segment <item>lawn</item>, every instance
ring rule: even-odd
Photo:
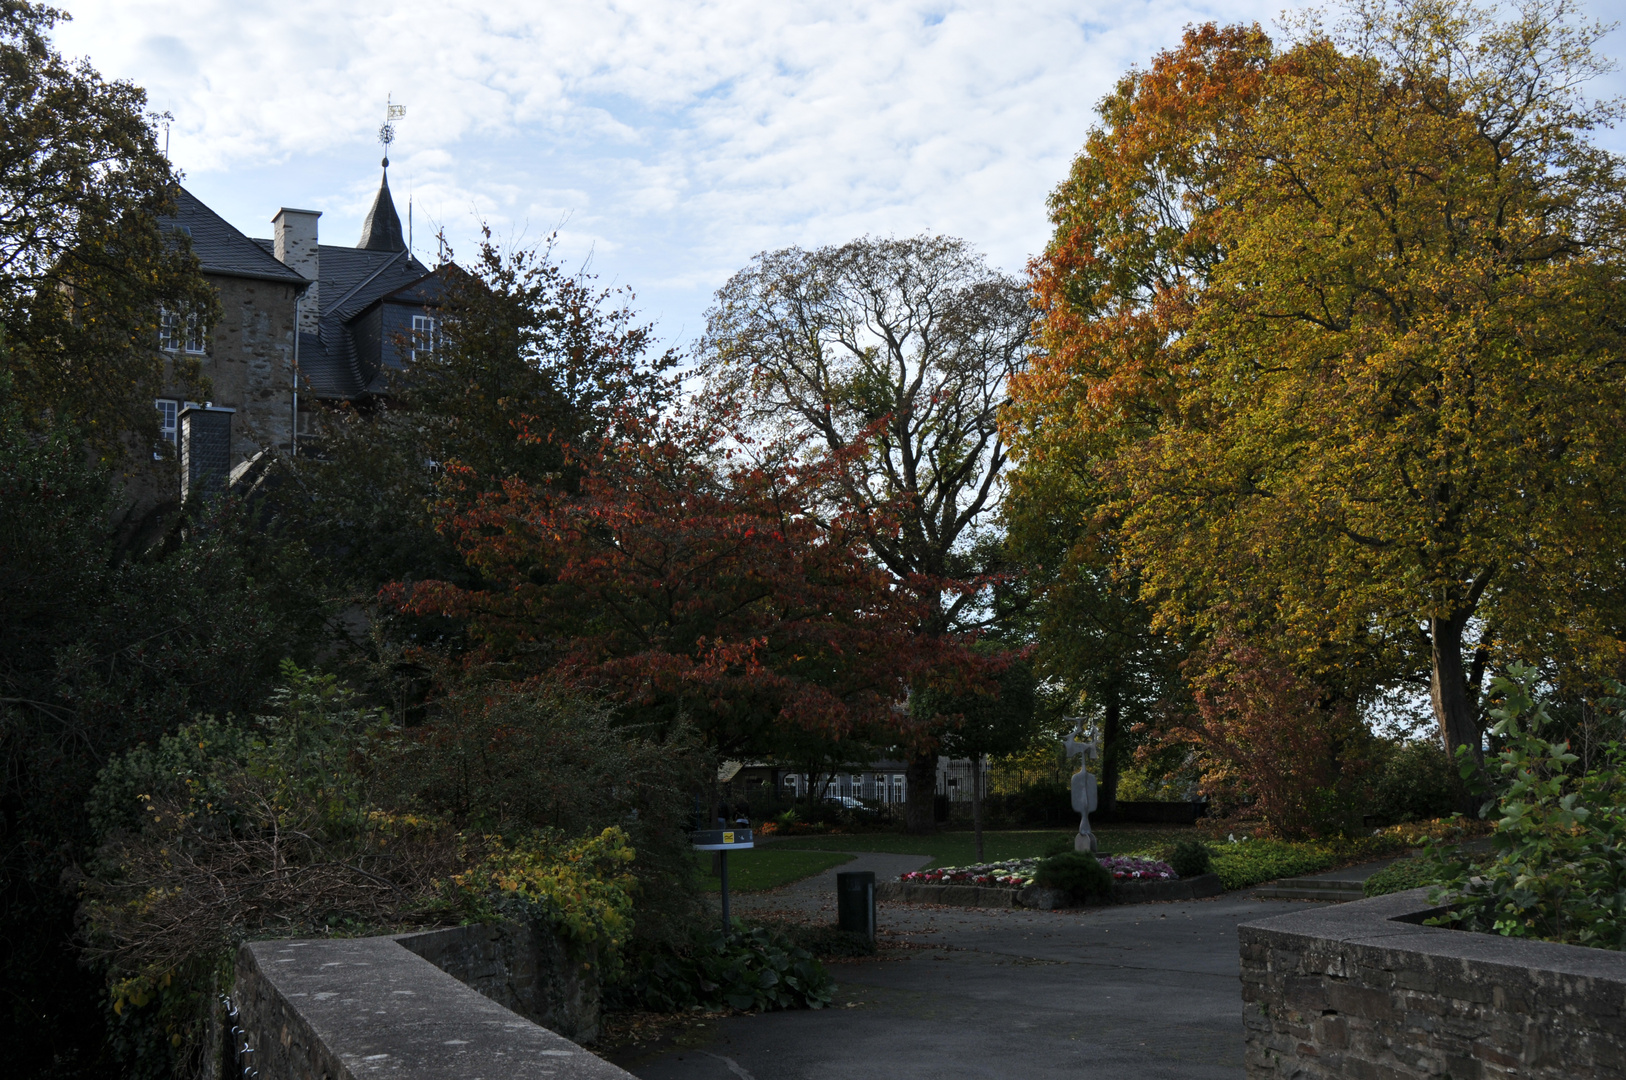
[[[776,846],[730,853],[729,858],[730,892],[755,892],[768,890],[812,876],[851,860],[851,855],[825,850],[794,850],[780,849]],[[694,852],[696,862],[700,869],[702,887],[711,891],[720,891],[720,879],[711,875],[712,852]]]
[[[967,831],[954,831],[925,836],[883,833],[775,838],[767,842],[774,851],[865,851],[933,855],[931,866],[959,866],[976,862],[974,833]],[[984,833],[985,858],[990,861],[1039,856],[1058,840],[1070,842],[1073,830],[988,831]],[[1187,835],[1194,835],[1194,830],[1173,827],[1137,826],[1106,826],[1095,829],[1103,850],[1117,854],[1139,853],[1166,846]]]

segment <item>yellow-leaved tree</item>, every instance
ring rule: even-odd
[[[1626,554],[1626,309],[1620,248],[1626,210],[1621,162],[1588,140],[1615,112],[1584,97],[1584,83],[1608,66],[1593,50],[1602,28],[1578,23],[1568,0],[1532,0],[1507,19],[1457,0],[1354,3],[1334,32],[1308,20],[1280,47],[1255,28],[1191,29],[1182,47],[1122,81],[1052,206],[1056,237],[1033,267],[1046,352],[1014,386],[1018,489],[1057,490],[1049,474],[1067,473],[1087,517],[1168,631],[1193,637],[1240,632],[1344,698],[1425,674],[1445,746],[1480,748],[1484,674],[1513,657],[1547,656],[1586,676],[1619,672],[1626,619],[1617,579]]]

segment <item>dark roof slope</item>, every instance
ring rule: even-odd
[[[188,236],[205,272],[223,275],[302,284],[307,279],[277,260],[266,247],[249,238],[228,223],[182,187],[177,195],[177,214],[160,220],[163,227],[176,230]]]
[[[386,167],[375,201],[364,222],[357,248],[364,250],[398,252],[406,249],[401,223],[388,187]]]

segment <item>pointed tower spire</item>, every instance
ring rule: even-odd
[[[397,252],[406,250],[400,219],[393,202],[388,185],[389,148],[395,137],[394,122],[404,116],[406,107],[393,105],[392,95],[386,107],[386,120],[379,130],[379,139],[384,148],[384,156],[382,161],[383,175],[380,188],[373,205],[364,222],[358,248],[367,250]]]
[[[401,222],[393,202],[388,184],[386,158],[384,162],[384,172],[381,185],[372,207],[364,221],[360,240],[356,247],[366,250],[397,252],[406,250]]]

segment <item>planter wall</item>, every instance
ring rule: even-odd
[[[1626,954],[1421,926],[1431,913],[1425,888],[1381,897],[1301,911],[1245,925],[1239,929],[1245,1019],[1247,1076],[1252,1080],[1330,1080],[1335,1077],[1568,1080],[1626,1079]]]
[[[1078,906],[1057,890],[1031,886],[1022,889],[958,884],[918,884],[903,882],[883,882],[876,885],[877,900],[941,904],[955,906],[1009,908],[1016,907],[1044,910]],[[1188,900],[1218,895],[1223,891],[1218,875],[1207,874],[1190,878],[1168,881],[1114,882],[1111,901],[1093,901],[1096,905],[1108,903],[1125,904],[1146,902]]]

